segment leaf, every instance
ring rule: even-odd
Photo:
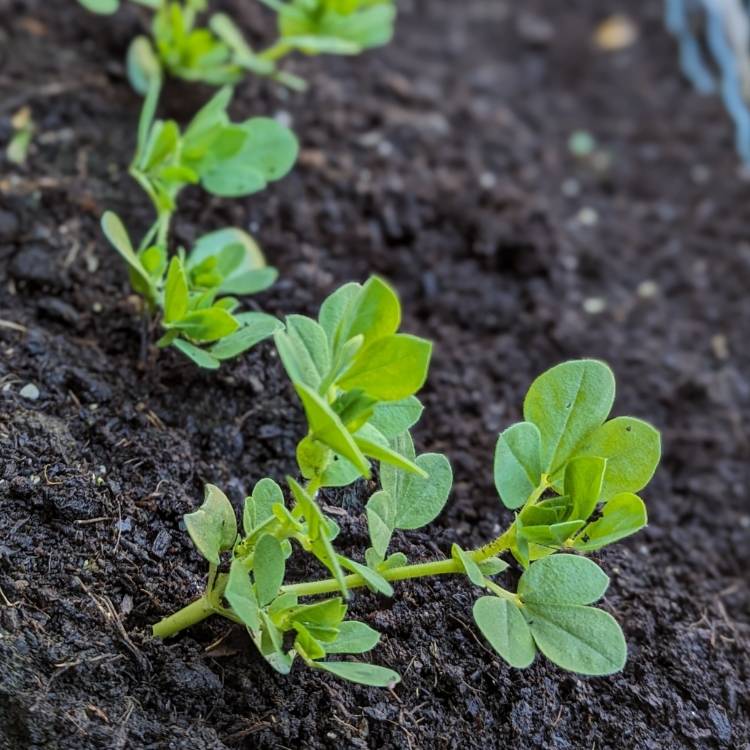
[[[362,662],[331,662],[317,661],[311,665],[329,672],[348,681],[374,687],[386,687],[390,688],[396,685],[401,679],[398,673],[386,668]]]
[[[353,438],[330,407],[317,393],[301,382],[296,382],[294,386],[303,404],[311,434],[317,440],[329,446],[332,450],[348,459],[366,479],[370,477],[370,464],[355,443]]]
[[[362,335],[364,346],[377,339],[396,333],[401,320],[401,308],[395,290],[379,277],[373,276],[362,286],[357,295],[352,297],[336,332],[334,349],[336,349],[355,336]]]
[[[219,360],[230,359],[246,351],[270,336],[282,327],[281,322],[272,316],[259,312],[245,313],[234,317],[242,325],[238,330],[222,339],[211,347],[210,353]]]
[[[119,7],[119,0],[79,0],[79,3],[88,10],[97,14],[108,15],[115,13]]]
[[[627,657],[627,647],[621,628],[611,615],[597,608],[577,605],[565,606],[527,604],[524,610],[535,643],[546,657],[562,668],[582,674],[597,676],[610,674],[623,670]]]
[[[233,507],[222,491],[214,485],[206,484],[203,503],[197,510],[184,516],[185,526],[193,542],[200,553],[207,561],[218,566],[220,562],[219,556],[220,552],[232,548],[237,537],[237,525]]]
[[[283,582],[285,571],[285,560],[279,540],[271,534],[263,534],[257,543],[253,558],[253,573],[259,604],[263,607],[276,597]]]
[[[494,557],[492,557],[477,563],[481,572],[486,576],[490,576],[498,574],[504,571],[509,567],[508,563],[501,559]]]
[[[239,559],[233,559],[224,592],[224,596],[244,624],[253,631],[258,631],[260,627],[259,608],[257,598],[250,581],[249,574],[244,562]]]
[[[592,551],[613,543],[635,533],[647,524],[647,513],[645,505],[639,496],[629,493],[621,493],[613,497],[603,506],[601,518],[587,525],[575,539],[572,546],[579,551]]]
[[[578,520],[545,525],[524,525],[521,533],[526,541],[534,544],[558,547],[585,525],[585,521]]]
[[[312,389],[317,391],[332,365],[327,339],[324,331],[320,325],[310,318],[300,315],[291,315],[286,317],[286,330],[279,330],[274,337],[278,352],[286,371],[293,383],[302,383]]]
[[[355,573],[359,574],[365,581],[369,589],[382,594],[388,597],[392,597],[394,593],[393,587],[380,573],[362,564],[347,558],[343,556],[339,556],[339,560],[342,566]]]
[[[221,362],[210,353],[182,339],[177,338],[170,343],[173,346],[199,366],[206,369],[218,369]]]
[[[188,288],[186,276],[181,262],[178,256],[174,256],[169,265],[164,293],[164,321],[166,325],[182,320],[188,311]]]
[[[400,400],[412,395],[422,387],[426,379],[433,344],[426,340],[406,334],[394,334],[378,338],[359,351],[352,365],[338,381],[338,385],[343,389],[360,388],[370,395],[381,400],[390,401]]]
[[[408,396],[407,398],[396,401],[381,402],[375,405],[373,415],[367,422],[375,428],[388,439],[395,438],[418,422],[424,409],[422,405],[415,396]]]
[[[125,260],[144,286],[145,288],[150,290],[152,286],[148,273],[142,265],[133,248],[128,234],[120,218],[114,212],[106,211],[103,215],[101,221],[102,230],[109,241]]]
[[[534,661],[536,650],[529,627],[517,606],[507,600],[492,596],[483,596],[476,601],[473,608],[474,620],[482,633],[496,652],[513,667],[522,669],[527,667]]]
[[[369,439],[359,432],[354,435],[355,442],[364,455],[380,462],[391,465],[397,469],[405,472],[414,474],[426,480],[429,475],[423,468],[395,451],[384,445],[380,441]]]
[[[217,340],[229,335],[239,328],[239,323],[230,313],[218,307],[212,307],[207,309],[191,311],[182,318],[171,325],[194,340],[208,342]]]
[[[443,454],[427,453],[416,458],[415,462],[429,477],[423,478],[413,474],[408,474],[387,465],[381,465],[381,482],[383,489],[387,491],[393,499],[395,506],[395,528],[411,530],[422,527],[435,519],[444,507],[450,493],[453,479],[452,470],[448,460]]]
[[[277,269],[269,266],[263,268],[236,273],[222,282],[219,288],[219,292],[225,294],[250,295],[263,291],[273,285],[278,277],[278,273]]]
[[[541,436],[538,428],[532,422],[520,422],[506,429],[499,437],[496,445],[494,461],[494,479],[496,488],[505,506],[511,509],[521,507],[541,482]]]
[[[243,527],[246,535],[259,526],[274,515],[273,508],[276,504],[284,505],[284,497],[280,486],[272,479],[266,477],[257,482],[250,497],[246,498],[243,514]]]
[[[205,234],[198,239],[188,257],[187,262],[188,269],[193,269],[208,258],[217,256],[228,246],[239,244],[243,247],[245,254],[243,262],[235,269],[234,273],[255,270],[265,267],[266,263],[265,257],[256,242],[247,232],[235,227],[229,227]],[[232,279],[231,275],[227,278]]]
[[[355,282],[350,282],[340,287],[327,297],[321,305],[319,313],[318,322],[326,333],[332,353],[337,350],[337,333],[353,302],[361,294],[362,286]]]
[[[517,591],[519,596],[525,604],[551,605],[573,604],[578,605],[589,604],[603,597],[609,583],[609,578],[596,563],[587,558],[568,554],[557,554],[534,562],[523,574],[519,581]]]
[[[385,556],[395,525],[395,504],[390,494],[384,490],[380,490],[372,495],[366,505],[366,512],[370,537],[373,548],[381,559]]]
[[[649,424],[641,420],[630,417],[618,417],[607,422],[585,438],[576,450],[577,456],[598,456],[608,459],[600,498],[605,501],[622,492],[636,493],[645,487],[652,478],[661,457],[661,442],[659,432]]]
[[[586,521],[595,509],[601,497],[603,479],[607,463],[607,459],[590,456],[573,458],[566,464],[564,478],[564,494],[572,498],[573,504],[570,519]]]
[[[597,360],[580,360],[562,363],[541,374],[531,385],[524,401],[524,420],[535,423],[541,433],[541,470],[552,475],[567,461],[583,438],[603,423],[612,407],[615,389],[613,373],[607,365]]]
[[[161,66],[149,39],[145,36],[139,35],[133,39],[128,48],[126,60],[127,77],[132,87],[138,94],[145,96],[151,86],[161,81]]]
[[[451,548],[451,557],[460,564],[463,571],[472,583],[478,587],[485,588],[485,583],[483,574],[478,565],[469,554],[458,545],[454,543]]]
[[[223,126],[227,125],[229,121],[226,110],[233,93],[231,87],[225,86],[218,91],[195,115],[183,134],[183,156],[188,159],[201,159]]]
[[[345,621],[340,624],[338,635],[333,642],[326,644],[326,650],[329,654],[340,653],[364,653],[369,651],[377,645],[380,639],[380,634],[375,630],[366,624],[358,621]]]

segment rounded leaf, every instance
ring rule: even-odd
[[[608,587],[609,578],[596,563],[587,558],[568,554],[557,554],[536,561],[522,575],[518,585],[518,594],[524,603],[543,604],[589,604],[601,598]]]
[[[194,512],[186,515],[184,519],[186,528],[197,549],[205,559],[217,566],[220,561],[219,556],[220,552],[232,548],[237,537],[237,524],[233,507],[225,495],[218,487],[208,484],[205,488],[204,500],[201,506]]]
[[[541,436],[538,428],[532,422],[520,422],[510,427],[500,434],[496,445],[494,461],[494,479],[496,488],[501,499],[506,507],[513,509],[521,507],[541,482]]]
[[[474,620],[482,633],[496,652],[514,668],[526,668],[534,661],[536,650],[528,624],[518,608],[508,600],[492,596],[485,596],[477,600],[473,608]]]

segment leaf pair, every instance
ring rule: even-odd
[[[287,316],[285,329],[274,336],[279,355],[304,407],[310,432],[297,451],[303,476],[318,479],[321,486],[342,486],[361,476],[370,477],[369,457],[424,476],[424,470],[388,446],[388,437],[397,430],[408,428],[419,416],[422,407],[412,395],[425,383],[432,345],[426,340],[397,332],[401,319],[400,303],[393,289],[378,277],[372,277],[365,285],[346,284],[327,298],[321,306],[318,322],[300,315]]]
[[[387,44],[392,37],[396,8],[392,0],[291,0],[285,3],[278,0],[262,0],[277,11],[281,42],[306,54],[312,55],[325,53],[332,54],[353,55],[367,49]]]
[[[298,151],[298,143],[291,130],[270,118],[256,117],[240,123],[232,123],[226,111],[232,95],[232,88],[224,87],[198,112],[182,134],[175,121],[152,120],[153,112],[144,105],[141,127],[143,137],[138,149],[133,167],[137,177],[147,182],[159,210],[172,210],[178,193],[187,184],[199,183],[210,193],[224,197],[240,197],[260,191],[269,183],[285,176],[294,164]]]
[[[561,668],[587,675],[606,675],[622,670],[627,656],[627,647],[620,626],[607,612],[587,605],[601,599],[610,581],[596,564],[586,558],[560,554],[534,562],[519,580],[517,600],[488,596],[480,598],[474,605],[473,614],[478,627],[498,654],[514,667],[524,668],[533,663],[537,649]]]

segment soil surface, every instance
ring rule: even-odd
[[[604,679],[580,679],[540,659],[526,671],[513,671],[492,653],[472,625],[470,585],[454,578],[399,585],[394,600],[359,593],[352,612],[385,634],[372,660],[400,671],[404,681],[392,692],[353,686],[297,666],[287,678],[268,669],[239,628],[215,618],[164,644],[150,638],[150,624],[199,595],[206,570],[181,527],[181,516],[199,505],[206,480],[222,486],[238,506],[255,481],[293,471],[294,447],[303,430],[301,410],[269,344],[210,375],[171,352],[140,366],[140,324],[123,265],[101,237],[97,217],[111,207],[137,229],[148,225],[151,209],[125,171],[133,149],[139,102],[124,80],[122,56],[141,19],[131,8],[108,20],[85,13],[73,0],[4,0],[0,5],[0,143],[10,134],[10,115],[29,104],[38,130],[25,168],[3,163],[0,175],[0,748],[428,748],[436,750],[482,748],[747,748],[750,741],[750,550],[749,459],[750,185],[736,163],[729,121],[716,99],[698,97],[679,77],[675,45],[662,28],[660,2],[404,1],[394,44],[354,59],[300,59],[292,66],[312,83],[302,96],[251,79],[237,88],[235,115],[284,114],[299,134],[304,148],[296,170],[264,193],[245,200],[215,200],[196,190],[183,195],[176,238],[187,244],[201,232],[231,224],[251,229],[281,273],[278,285],[248,303],[275,314],[314,313],[323,297],[341,283],[377,272],[392,280],[403,296],[406,329],[436,341],[424,417],[415,434],[421,450],[446,451],[455,467],[455,489],[449,507],[429,529],[396,539],[414,561],[485,542],[509,519],[491,486],[491,459],[498,431],[519,418],[522,395],[535,375],[565,358],[592,356],[610,361],[620,383],[615,413],[646,417],[663,430],[664,462],[646,493],[651,526],[598,558],[613,579],[604,606],[622,622],[631,654],[624,673]],[[363,506],[372,487],[362,483],[324,498],[342,525],[340,544],[350,553],[366,546]],[[591,43],[597,24],[617,10],[627,11],[638,32],[634,45],[606,53]],[[170,83],[162,112],[184,120],[206,99],[209,89]],[[257,2],[227,4],[259,43],[272,39],[271,17]],[[575,157],[568,140],[578,130],[596,138],[595,152]]]

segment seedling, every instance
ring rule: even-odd
[[[146,94],[147,87],[139,70],[139,57],[146,48],[157,58],[161,67],[172,76],[213,85],[235,84],[248,73],[270,77],[291,88],[300,90],[306,87],[304,80],[278,68],[281,59],[296,51],[309,55],[325,53],[351,55],[388,43],[392,36],[396,10],[393,0],[260,0],[277,13],[278,40],[267,49],[260,51],[253,50],[242,31],[228,15],[221,13],[210,14],[207,25],[199,25],[200,14],[208,9],[207,0],[132,0],[155,11],[151,25],[151,38],[140,36],[135,39],[128,54],[128,74],[132,85],[140,94]],[[120,0],[78,0],[84,7],[101,14],[111,14],[118,11]]]
[[[276,280],[277,271],[266,265],[262,252],[246,232],[233,228],[216,231],[199,238],[189,255],[181,247],[175,257],[168,258],[169,229],[180,191],[187,185],[200,183],[205,190],[217,196],[252,195],[286,174],[294,163],[298,149],[297,140],[289,129],[269,118],[252,118],[242,123],[232,123],[226,111],[233,91],[225,86],[199,111],[183,133],[175,121],[154,119],[160,84],[159,70],[152,68],[139,125],[137,150],[129,172],[152,200],[156,213],[156,220],[136,248],[119,216],[109,211],[101,218],[104,233],[129,266],[131,285],[145,300],[149,313],[161,312],[161,325],[167,330],[157,346],[174,346],[201,367],[216,369],[222,360],[236,356],[270,335],[281,325],[274,317],[256,312],[236,313],[240,302],[232,295],[249,295],[264,290]]]
[[[524,419],[498,436],[493,476],[501,501],[516,514],[507,529],[484,546],[467,551],[454,544],[448,559],[410,564],[403,553],[389,551],[394,531],[420,528],[438,517],[450,493],[452,474],[448,460],[438,453],[416,456],[409,431],[423,410],[414,395],[425,380],[430,353],[429,342],[397,332],[400,322],[399,301],[388,285],[374,277],[363,286],[348,283],[324,301],[317,321],[301,316],[288,316],[285,328],[274,333],[277,348],[305,410],[309,429],[296,451],[304,486],[288,476],[289,508],[279,485],[270,478],[261,479],[245,502],[240,534],[232,505],[216,486],[207,486],[203,505],[185,518],[187,531],[210,566],[206,591],[197,601],[153,626],[154,636],[166,638],[215,613],[244,625],[261,653],[275,670],[288,674],[296,657],[310,666],[365,685],[391,686],[400,680],[394,671],[362,661],[333,661],[330,655],[367,653],[381,636],[365,623],[345,619],[351,590],[365,586],[385,596],[394,596],[393,581],[447,574],[464,575],[480,595],[473,608],[475,623],[495,651],[514,668],[529,667],[539,651],[561,668],[588,675],[606,675],[623,669],[627,653],[623,632],[610,614],[591,605],[603,596],[610,580],[597,564],[582,555],[629,536],[647,524],[645,505],[636,493],[648,483],[660,459],[660,434],[647,423],[625,416],[606,421],[614,399],[614,376],[604,363],[592,360],[565,362],[535,379],[524,401]],[[339,529],[317,502],[324,487],[340,486],[371,474],[369,458],[380,462],[380,487],[365,506],[371,544],[359,561],[338,553],[333,544]],[[300,552],[312,555],[332,573],[330,578],[285,584],[287,558]],[[494,578],[508,569],[507,553],[523,570],[515,592],[500,586]]]
[[[11,126],[13,130],[13,134],[6,148],[6,158],[11,162],[18,165],[25,164],[35,130],[35,126],[32,116],[31,110],[28,106],[24,106],[15,113],[11,119]]]

